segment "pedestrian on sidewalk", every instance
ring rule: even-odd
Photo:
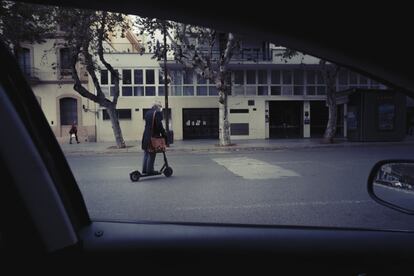
[[[153,174],[157,172],[154,169],[154,164],[156,156],[156,152],[151,151],[151,137],[157,137],[161,136],[165,138],[167,137],[166,132],[162,124],[163,117],[161,112],[162,106],[160,101],[156,100],[150,110],[146,112],[145,117],[145,128],[142,139],[142,150],[144,150],[143,168],[142,171],[143,174]]]
[[[77,132],[77,128],[76,121],[74,121],[71,126],[71,128],[69,132],[70,136],[70,144],[72,144],[72,138],[75,138],[77,143],[79,144],[80,142],[78,140]]]

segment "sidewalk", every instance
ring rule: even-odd
[[[294,149],[315,148],[342,147],[368,146],[391,145],[414,145],[414,136],[407,136],[404,141],[396,142],[352,142],[348,141],[344,138],[337,138],[335,144],[325,144],[321,143],[321,138],[282,139],[270,139],[240,140],[231,140],[234,145],[227,147],[222,147],[218,146],[218,140],[207,139],[203,140],[197,140],[175,141],[167,150],[167,152],[218,152],[237,151],[274,150]],[[61,148],[65,154],[101,154],[124,153],[134,153],[141,152],[141,141],[126,141],[127,148],[117,149],[114,142],[89,142],[77,144],[61,144]]]

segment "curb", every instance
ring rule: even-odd
[[[367,147],[372,146],[378,146],[385,145],[383,146],[396,145],[414,145],[414,141],[408,141],[404,142],[378,142],[356,143],[323,144],[301,145],[295,145],[291,146],[287,145],[271,146],[242,146],[220,147],[216,146],[205,148],[199,148],[195,147],[189,148],[168,148],[166,152],[182,152],[186,153],[193,152],[202,152],[206,153],[211,152],[227,152],[250,151],[275,151],[279,150],[300,149],[327,148],[334,148],[338,147],[342,148],[347,147],[359,147],[363,146]],[[125,149],[86,150],[66,151],[62,149],[65,155],[82,155],[105,154],[114,154],[135,153],[139,153],[143,151],[137,146],[136,146]]]

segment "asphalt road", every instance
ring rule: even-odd
[[[410,146],[393,145],[389,146],[350,147],[264,151],[255,151],[219,153],[168,153],[168,159],[174,171],[173,177],[167,178],[163,176],[142,179],[138,182],[131,182],[128,173],[141,167],[142,154],[106,154],[75,156],[68,156],[68,160],[82,192],[92,219],[101,220],[188,222],[231,223],[251,224],[352,227],[414,230],[414,217],[387,208],[373,201],[368,195],[366,187],[368,175],[375,162],[384,159],[403,158],[414,159],[414,148]],[[157,155],[156,168],[162,165],[162,155]]]

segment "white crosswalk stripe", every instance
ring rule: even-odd
[[[223,166],[233,173],[246,179],[275,179],[287,177],[299,177],[300,175],[294,171],[283,168],[279,166],[270,164],[266,162],[255,159],[244,157],[236,157],[234,158],[213,158],[213,161]]]

